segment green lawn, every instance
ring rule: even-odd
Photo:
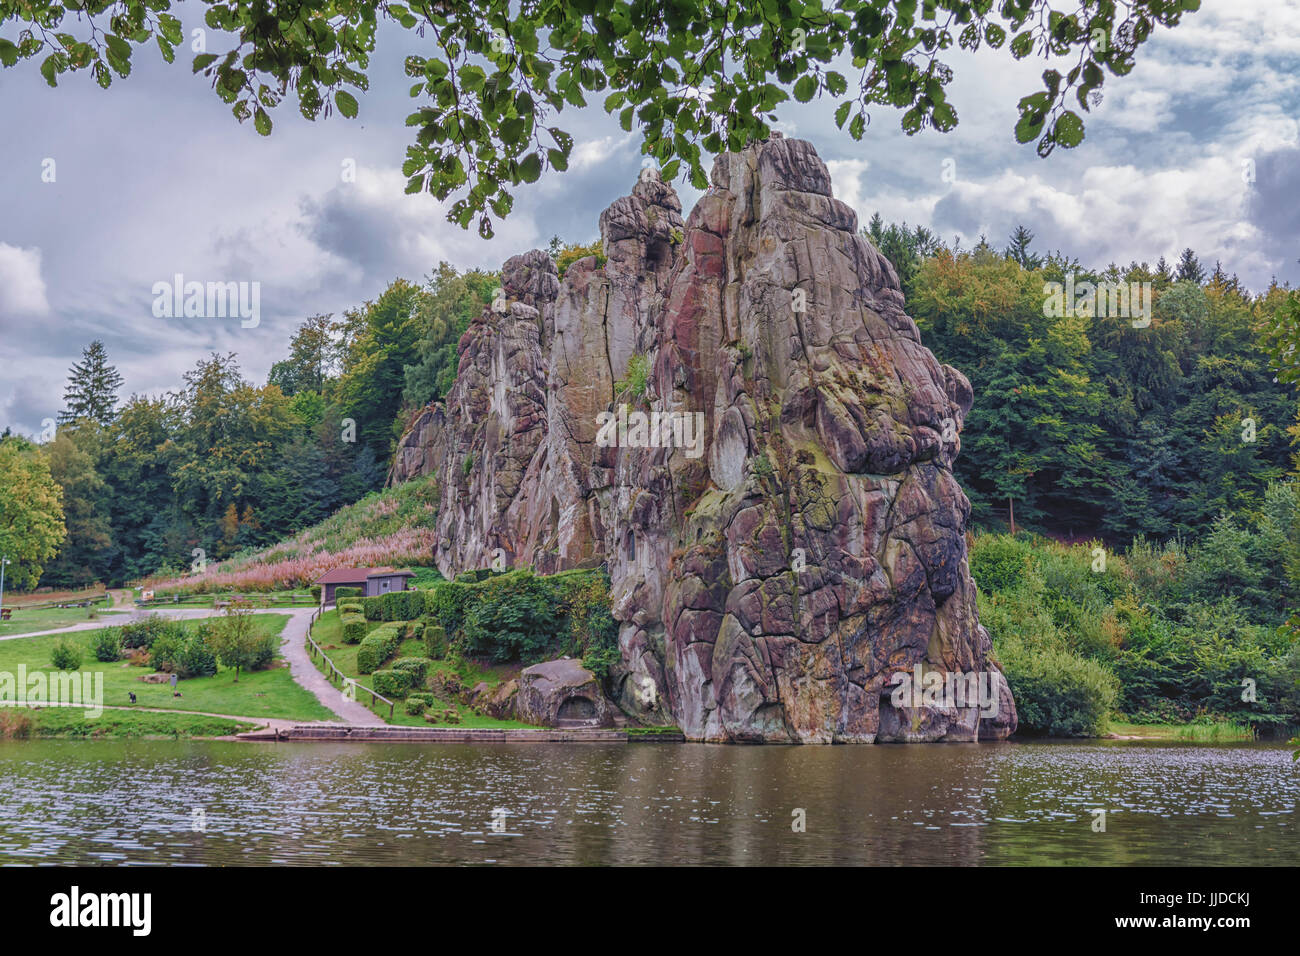
[[[49,738],[153,737],[162,738],[182,738],[227,736],[254,729],[256,724],[224,718],[193,714],[170,714],[142,711],[106,709],[99,717],[89,718],[81,709],[46,707],[42,708],[7,708],[0,715],[0,739]]]
[[[381,702],[372,705],[370,695],[358,687],[357,701],[368,707],[386,723],[408,726],[454,726],[488,728],[524,728],[533,726],[522,722],[501,720],[475,713],[467,706],[456,701],[438,701],[432,709],[438,712],[454,708],[461,718],[458,725],[445,724],[441,720],[436,724],[426,721],[423,716],[405,714],[403,700],[395,700],[394,717],[389,721],[389,707]],[[314,625],[312,635],[341,672],[366,687],[370,687],[370,675],[360,675],[356,663],[358,645],[342,644],[340,633],[341,629],[336,609],[322,615]],[[480,679],[494,685],[501,679],[497,674],[468,665],[459,670],[446,661],[435,661],[430,672],[457,672],[463,686],[473,687]],[[395,658],[424,656],[425,648],[422,641],[407,640],[402,643]],[[318,655],[313,659],[322,673],[327,673],[328,669]],[[383,622],[370,622],[369,631]]]
[[[153,670],[121,662],[103,663],[98,661],[90,650],[94,629],[56,635],[0,641],[0,671],[16,674],[18,665],[24,663],[29,673],[39,669],[51,673],[50,652],[56,641],[66,641],[82,648],[82,664],[78,672],[103,672],[104,705],[129,705],[128,691],[137,694],[137,706],[206,712],[239,716],[304,720],[330,720],[336,717],[318,702],[313,694],[294,681],[287,666],[277,657],[275,666],[262,672],[241,672],[236,683],[234,670],[221,667],[215,676],[181,680],[177,689],[183,696],[176,699],[169,684],[145,684],[138,679]],[[269,633],[280,634],[288,620],[283,614],[254,615],[257,626]],[[181,621],[182,626],[195,627],[200,621]]]
[[[111,622],[122,612],[106,612],[102,602],[91,608],[45,608],[39,609],[13,608],[11,620],[0,622],[0,637],[31,632],[46,630],[97,620]]]

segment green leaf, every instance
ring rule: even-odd
[[[205,53],[197,55],[194,59],[192,67],[192,72],[196,74],[214,62],[217,58],[216,54]]]
[[[567,170],[567,158],[561,151],[554,149],[548,149],[547,154],[548,160],[551,166],[560,171]]]
[[[519,166],[519,176],[524,182],[531,183],[537,181],[540,176],[542,167],[541,160],[537,153],[533,152],[524,157]]]
[[[354,96],[344,90],[339,90],[335,92],[335,103],[340,113],[346,118],[355,118],[358,114],[358,103]]]
[[[271,119],[264,109],[259,106],[254,113],[254,123],[256,131],[263,136],[267,136],[271,133],[272,127],[272,123]]]
[[[1054,129],[1054,135],[1057,142],[1065,148],[1073,148],[1079,145],[1084,139],[1084,125],[1080,117],[1072,111],[1067,110],[1060,115],[1056,121]]]
[[[809,74],[805,74],[796,81],[793,92],[795,99],[802,103],[810,102],[817,90],[817,82],[815,77]]]
[[[40,72],[50,87],[57,87],[57,57],[54,53],[45,58],[40,67]]]
[[[839,106],[835,113],[834,118],[837,128],[842,128],[848,117],[850,111],[853,105],[851,101],[846,101]]]
[[[500,139],[505,144],[509,146],[521,143],[524,139],[525,121],[519,117],[513,117],[502,121],[499,128]]]

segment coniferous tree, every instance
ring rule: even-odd
[[[1023,225],[1018,225],[1009,238],[1009,244],[1004,254],[1007,258],[1017,262],[1023,269],[1032,270],[1040,268],[1043,264],[1043,257],[1028,251],[1035,235]]]
[[[102,341],[95,340],[83,350],[81,361],[73,364],[70,370],[64,394],[65,407],[58,417],[59,424],[67,424],[81,418],[91,419],[102,425],[108,425],[116,415],[117,391],[122,385],[124,380],[116,368],[108,363],[106,350]]]
[[[1183,250],[1175,276],[1176,281],[1191,281],[1199,284],[1203,283],[1206,277],[1205,271],[1192,249],[1188,247]]]

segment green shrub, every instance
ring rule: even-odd
[[[424,702],[428,707],[432,707],[439,702],[434,694],[422,692],[408,694],[408,700],[419,700]]]
[[[969,560],[971,574],[981,591],[990,592],[1012,591],[1023,583],[1028,573],[1027,564],[1031,547],[1008,535],[998,534],[987,534],[977,537],[970,551]]]
[[[148,648],[157,637],[163,633],[168,623],[164,618],[156,614],[152,614],[140,620],[121,624],[122,645],[125,649]]]
[[[407,671],[389,669],[387,670],[375,670],[371,676],[373,689],[378,693],[389,698],[401,698],[408,692],[413,683],[411,673]]]
[[[386,595],[391,607],[392,620],[410,621],[423,615],[425,597],[423,592],[414,590],[402,590]]]
[[[315,603],[320,605],[322,593],[322,585],[310,585],[310,592]]]
[[[360,600],[352,599],[340,602],[335,606],[340,614],[352,612],[364,615],[363,605]]]
[[[182,678],[216,675],[217,669],[217,660],[208,642],[213,627],[204,621],[192,631],[176,625],[171,626],[154,641],[150,649],[149,664],[156,670],[173,673]],[[254,664],[262,658],[261,647]]]
[[[996,644],[996,650],[1016,702],[1019,724],[1018,732],[1029,735],[1068,736],[1098,736],[1104,731],[1106,719],[1116,706],[1120,684],[1114,674],[1101,664],[1058,646],[1030,647],[1018,638],[1011,638]]]
[[[355,612],[340,614],[342,640],[348,644],[356,644],[362,641],[367,631],[367,622],[364,616]]]
[[[97,632],[93,638],[91,647],[96,659],[102,662],[115,662],[121,658],[122,650],[122,639],[121,630],[115,626]]]
[[[426,610],[446,632],[442,635],[431,634],[434,624],[424,627],[427,656],[437,660],[445,656],[442,645],[467,657],[487,658],[495,662],[517,661],[530,662],[561,655],[587,659],[602,677],[619,657],[617,649],[617,625],[611,614],[608,577],[601,571],[576,570],[548,576],[536,576],[527,568],[496,574],[467,572],[426,592]]]
[[[51,663],[56,670],[65,671],[74,671],[80,668],[82,661],[81,652],[79,648],[69,640],[59,639],[51,649]]]
[[[384,620],[384,596],[370,596],[362,599],[362,610],[367,621],[375,622]]]
[[[443,627],[433,624],[426,624],[423,631],[423,639],[426,651],[426,656],[432,660],[440,660],[445,657],[447,650],[446,634]]]
[[[217,660],[209,642],[210,626],[205,624],[196,629],[186,646],[180,660],[185,676],[193,677],[212,676],[217,673]],[[274,655],[275,639],[274,635],[268,635],[267,641],[263,644],[254,660],[253,669],[261,669],[269,664]]]
[[[360,587],[350,586],[339,586],[335,588],[334,595],[336,603],[349,599],[363,598],[364,594],[364,589]]]
[[[425,623],[421,621],[414,621],[409,626],[407,634],[408,639],[422,640]]]
[[[429,706],[427,702],[420,698],[413,696],[409,696],[405,701],[405,712],[409,715],[419,715],[424,713]]]
[[[402,657],[393,663],[393,669],[408,671],[413,674],[413,683],[418,684],[423,682],[431,662],[426,658],[418,657]]]
[[[360,643],[357,654],[357,667],[359,672],[363,674],[373,673],[395,653],[400,643],[398,628],[386,624],[372,630]]]

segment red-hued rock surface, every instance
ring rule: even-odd
[[[921,342],[891,265],[858,231],[855,212],[832,196],[829,172],[807,141],[774,138],[715,161],[711,187],[684,223],[674,190],[650,174],[600,216],[606,261],[579,259],[559,282],[552,259],[537,250],[509,260],[503,270],[504,302],[480,316],[461,340],[459,376],[445,403],[427,409],[399,445],[390,480],[435,473],[440,487],[438,566],[447,575],[503,560],[547,572],[606,562],[613,588],[623,662],[612,677],[614,696],[628,713],[652,723],[676,723],[691,739],[826,742],[1002,739],[1016,728],[1015,702],[998,672],[996,715],[982,718],[975,707],[893,708],[889,679],[917,664],[940,673],[991,670],[989,637],[978,621],[965,544],[969,504],[951,472],[973,391],[962,373],[938,363]],[[631,411],[679,413],[703,424],[698,447],[682,447],[692,432],[679,430],[668,447],[602,447],[600,415]],[[644,394],[623,388],[636,355],[647,371]]]

